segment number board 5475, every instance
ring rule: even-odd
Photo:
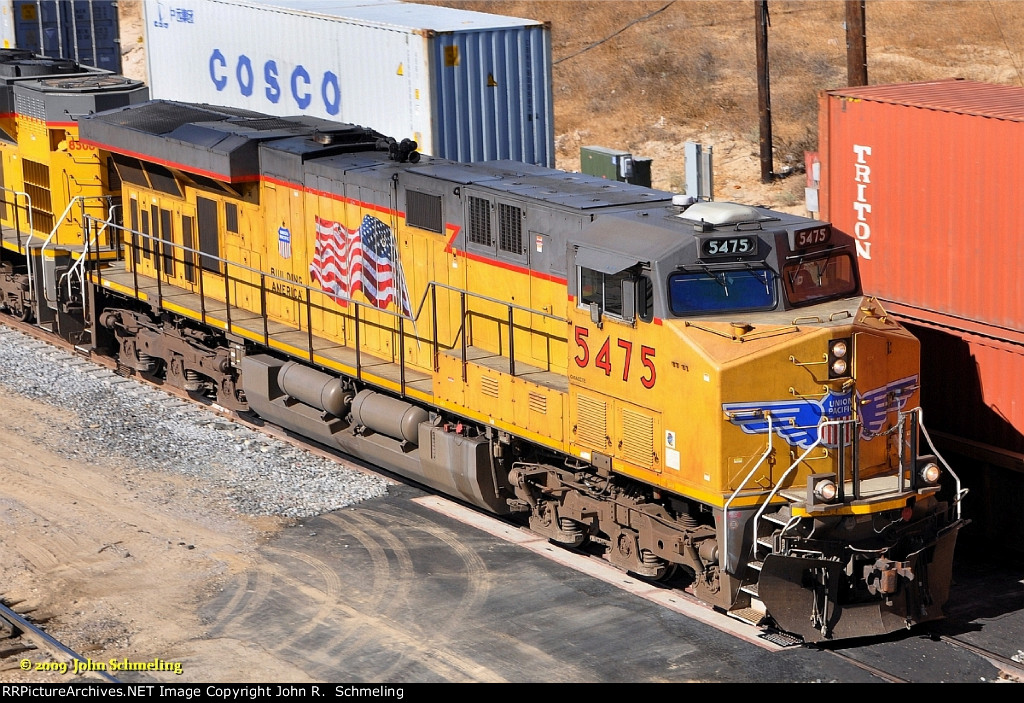
[[[737,237],[718,237],[702,239],[700,243],[700,253],[702,258],[727,257],[733,256],[738,257],[753,255],[757,253],[757,238],[752,236],[739,236]]]
[[[830,225],[825,224],[813,227],[796,230],[791,232],[790,237],[790,243],[791,249],[799,249],[828,243],[831,239],[832,229]]]

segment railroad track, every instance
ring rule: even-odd
[[[994,652],[948,635],[937,635],[932,638],[957,648],[967,651],[988,661],[999,670],[999,678],[1004,681],[1017,683],[1024,682],[1024,664]]]
[[[876,677],[887,683],[912,683],[908,680],[900,677],[890,672],[885,671],[849,655],[841,651],[827,650],[833,655],[847,663]]]
[[[106,683],[121,683],[118,679],[105,671],[93,669],[91,660],[77,653],[5,604],[0,603],[0,621],[6,625],[5,629],[10,631],[9,639],[21,639],[20,646],[8,648],[8,656],[14,656],[34,651],[42,653],[48,658],[44,660],[38,657],[34,660],[23,656],[19,658],[19,669],[28,672],[48,672],[62,674],[69,674],[98,679]]]
[[[934,633],[926,636],[932,642],[961,650],[986,661],[998,671],[993,682],[1024,683],[1024,665],[1013,659],[953,636]],[[829,653],[847,663],[875,676],[888,683],[921,683],[891,672],[869,663],[855,655],[856,650],[845,651],[821,648]]]

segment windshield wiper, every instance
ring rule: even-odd
[[[717,273],[713,271],[706,265],[701,265],[703,272],[710,277],[724,289],[727,298],[729,294],[728,285],[725,276],[725,272]]]

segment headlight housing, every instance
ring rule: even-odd
[[[826,480],[818,483],[815,487],[814,492],[816,497],[825,502],[831,502],[836,498],[838,491],[836,484],[830,480]]]
[[[808,506],[821,506],[834,503],[840,499],[840,488],[837,483],[837,475],[834,473],[823,473],[821,474],[813,474],[807,477],[807,497],[806,502]]]
[[[918,472],[919,477],[925,484],[932,485],[937,484],[941,476],[941,469],[935,461],[928,461],[919,465]]]
[[[828,346],[828,354],[827,358],[829,378],[837,378],[849,376],[851,358],[851,341],[848,337],[830,340]]]

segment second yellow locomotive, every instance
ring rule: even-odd
[[[651,579],[688,571],[696,596],[737,616],[814,641],[882,634],[939,617],[948,595],[962,491],[939,457],[930,453],[919,410],[918,342],[860,290],[855,251],[827,223],[730,203],[682,202],[672,194],[513,162],[462,164],[419,156],[413,143],[395,142],[363,128],[306,118],[278,118],[237,110],[155,100],[80,118],[81,140],[116,172],[124,225],[85,215],[87,231],[107,231],[116,263],[94,254],[79,304],[92,347],[115,353],[124,368],[210,396],[226,408],[248,411],[495,513],[523,515],[532,529],[562,544],[598,544],[612,564]]]
[[[147,100],[149,90],[141,82],[65,60],[34,55],[22,49],[0,49],[0,226],[3,230],[0,257],[0,304],[20,318],[58,327],[67,339],[84,340],[81,311],[76,308],[68,316],[67,294],[63,305],[58,302],[60,288],[76,287],[73,297],[80,299],[84,254],[91,243],[93,259],[119,256],[118,244],[110,240],[111,231],[85,233],[85,215],[101,221],[108,219],[118,186],[108,158],[78,139],[79,116]],[[76,279],[67,275],[77,262],[79,275]]]

